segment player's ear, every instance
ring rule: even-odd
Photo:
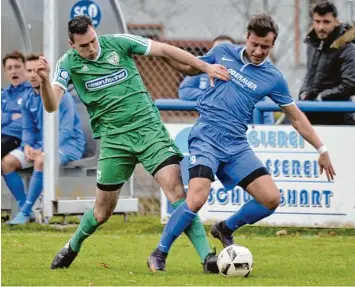
[[[68,42],[71,48],[75,48],[74,44],[69,38]]]

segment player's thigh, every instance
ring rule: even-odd
[[[188,192],[186,201],[190,209],[196,212],[201,208],[206,201],[208,197],[211,185],[214,180],[216,172],[221,162],[217,152],[214,147],[202,139],[198,137],[194,137],[189,140],[190,163],[189,164],[189,179]]]
[[[17,164],[16,168],[17,169],[24,169],[29,168],[33,166],[33,162],[31,161],[26,160],[24,152],[21,147],[16,149],[10,152],[8,156],[10,156],[10,155],[15,158],[15,159],[14,159]],[[18,164],[19,162],[20,164],[19,166]],[[15,160],[16,159],[17,159],[17,161]]]
[[[226,189],[232,189],[237,185],[248,191],[257,201],[267,206],[274,206],[279,201],[280,195],[276,186],[264,165],[251,149],[246,149],[236,156],[226,164],[222,164],[217,172],[217,176]]]
[[[126,144],[120,145],[127,140],[124,135],[117,135],[115,136],[109,136],[101,138],[100,145],[100,153],[98,162],[97,177],[97,181],[98,187],[102,190],[106,190],[105,188],[99,186],[113,186],[121,184],[125,182],[129,179],[132,174],[136,164],[137,160],[136,156],[126,148]],[[116,188],[111,191],[117,190]]]
[[[154,176],[159,170],[166,160],[172,157],[182,160],[183,156],[179,149],[171,138],[163,123],[158,122],[151,125],[145,126],[136,131],[132,132],[137,139],[134,148],[136,154],[138,159],[142,164],[147,171]],[[176,171],[172,176],[180,176]]]
[[[7,174],[21,168],[21,163],[18,159],[18,158],[11,154],[8,154],[2,159],[1,164],[1,170],[3,174]]]
[[[251,194],[255,200],[262,204],[266,207],[270,209],[276,209],[280,202],[280,193],[276,185],[269,174],[265,174],[259,177],[258,177],[251,182],[246,188],[246,189],[250,195]]]

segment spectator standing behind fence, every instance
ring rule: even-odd
[[[36,72],[39,62],[39,55],[32,54],[27,57],[26,62],[26,69],[28,78],[34,90],[24,98],[22,106],[23,124],[22,142],[21,147],[12,151],[2,159],[1,167],[3,176],[9,189],[19,203],[20,212],[8,223],[12,225],[24,224],[29,222],[29,218],[32,212],[32,207],[42,192],[43,182],[43,164],[44,160],[43,145],[43,104],[40,95],[40,79]],[[60,104],[59,111],[59,156],[60,164],[64,164],[70,161],[81,159],[85,149],[85,140],[79,116],[76,110],[74,100],[70,93],[65,93]],[[27,168],[33,166],[34,170],[30,181],[28,193],[26,197],[23,183],[19,174],[15,170]]]
[[[337,9],[331,2],[327,1],[318,4],[312,9],[313,26],[305,41],[307,45],[307,71],[300,92],[300,100],[323,101],[349,101],[351,97],[355,95],[355,54],[354,33],[346,33],[350,29],[349,25],[339,23],[337,17],[338,14]],[[344,113],[305,113],[312,124],[335,125],[355,125],[355,121],[354,114]]]
[[[25,64],[25,58],[22,53],[15,51],[14,52],[7,54],[2,60],[6,77],[10,84],[6,89],[2,90],[1,95],[1,159],[11,151],[17,148],[21,144],[22,124],[21,107],[24,95],[28,94],[32,88],[30,84],[26,79]]]
[[[179,98],[182,100],[192,101],[196,101],[204,95],[206,91],[210,86],[208,76],[204,74],[193,76],[186,76],[180,85],[179,90]],[[212,48],[222,43],[228,42],[226,43],[236,44],[235,40],[230,37],[226,35],[221,35],[214,39],[212,44]],[[264,112],[264,124],[274,124],[274,119],[272,112]],[[263,100],[267,100],[266,96]]]

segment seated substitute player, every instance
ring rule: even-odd
[[[195,101],[199,100],[210,86],[209,83],[208,78],[206,74],[199,74],[201,75],[190,76],[186,76],[180,85],[178,94],[180,99],[190,101]],[[237,44],[231,37],[224,35],[220,35],[214,39],[212,44],[212,48],[222,43],[228,43]],[[264,112],[263,114],[264,120],[264,124],[274,124],[273,112]],[[269,100],[266,96],[261,100]],[[253,123],[251,118],[248,123],[249,124]],[[231,59],[225,58],[226,62]]]
[[[22,118],[21,111],[23,98],[32,90],[32,86],[27,80],[25,66],[25,58],[23,54],[17,51],[5,55],[2,61],[5,75],[10,84],[8,87],[1,91],[1,160],[12,151],[21,145],[22,129]],[[2,174],[7,185],[11,185],[11,182],[16,182],[21,179],[20,175],[16,173],[11,173],[9,174]],[[26,199],[24,193],[15,193],[13,194],[17,202],[20,210]]]
[[[11,151],[15,149],[21,145],[22,124],[21,109],[23,98],[26,95],[33,89],[26,78],[25,63],[25,58],[23,54],[17,51],[11,52],[13,53],[6,54],[2,61],[5,75],[10,84],[8,87],[1,91],[1,159]],[[23,199],[16,198],[19,203]],[[7,181],[7,177],[3,178]]]
[[[53,87],[49,80],[49,67],[45,58],[41,59],[42,65],[38,72],[42,79],[41,94],[45,108],[49,113],[56,110],[60,99],[67,88],[69,82],[72,82],[80,98],[88,109],[94,138],[100,138],[100,155],[98,163],[96,201],[94,207],[86,211],[75,234],[55,257],[51,265],[52,269],[69,267],[79,252],[83,242],[87,237],[94,233],[97,228],[109,219],[116,205],[121,188],[131,175],[137,163],[141,162],[145,168],[157,181],[174,207],[182,204],[185,200],[184,188],[182,183],[179,163],[183,156],[171,139],[160,118],[160,114],[145,88],[132,56],[134,54],[165,57],[187,64],[208,75],[212,84],[215,77],[224,80],[230,79],[227,70],[221,65],[211,65],[176,47],[127,34],[111,34],[98,37],[92,25],[91,19],[85,16],[76,16],[68,24],[69,42],[72,48],[57,62]],[[203,226],[197,217],[186,232],[200,256],[205,272],[218,272],[215,255],[211,252]]]
[[[23,121],[22,144],[19,148],[14,150],[2,159],[1,166],[3,177],[11,177],[11,181],[7,180],[6,182],[12,194],[17,198],[25,198],[19,213],[8,223],[12,225],[27,224],[29,221],[32,208],[42,191],[43,187],[43,164],[44,160],[43,145],[43,104],[40,95],[40,79],[37,74],[36,70],[39,64],[39,55],[33,54],[27,57],[25,65],[28,79],[33,88],[32,92],[23,98],[22,111]],[[74,98],[67,92],[62,99],[59,108],[59,154],[60,164],[64,164],[70,161],[81,159],[85,149],[85,139],[80,120],[75,108]],[[28,193],[26,197],[23,183],[16,170],[34,166],[34,170],[30,181]]]
[[[214,88],[209,88],[198,104],[200,116],[190,133],[188,141],[190,154],[189,177],[189,184],[186,202],[178,207],[173,213],[164,229],[161,239],[157,248],[150,256],[149,262],[159,262],[160,267],[165,269],[165,259],[173,242],[185,229],[195,217],[208,198],[211,184],[214,180],[214,174],[218,177],[226,189],[231,189],[238,185],[254,197],[242,206],[240,210],[224,221],[217,223],[212,227],[211,234],[222,242],[224,247],[233,244],[232,232],[246,224],[252,224],[272,214],[278,206],[280,201],[280,192],[262,163],[251,149],[246,139],[247,123],[252,115],[253,106],[264,97],[268,96],[280,106],[296,130],[320,152],[319,161],[321,173],[325,170],[328,180],[332,179],[335,174],[328,152],[304,114],[298,108],[290,95],[287,84],[281,73],[266,59],[270,52],[278,35],[278,28],[273,19],[269,16],[263,14],[254,17],[248,24],[246,42],[246,48],[227,43],[220,44],[211,50],[203,59],[209,63],[221,63],[227,67],[232,79],[226,82],[217,80]],[[188,73],[193,68],[174,62],[169,63],[182,72]],[[233,61],[224,61],[225,57]]]

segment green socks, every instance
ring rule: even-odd
[[[70,246],[73,251],[78,252],[79,252],[82,244],[84,240],[92,234],[93,234],[100,224],[98,223],[97,222],[94,216],[94,209],[92,208],[85,212],[79,225],[74,235],[70,241]]]
[[[207,256],[211,251],[210,246],[207,240],[205,230],[198,216],[192,221],[191,225],[184,231],[192,243],[198,254],[203,263]],[[74,235],[70,241],[70,246],[73,251],[79,252],[82,244],[84,240],[96,231],[100,224],[95,220],[94,214],[93,207],[85,212],[81,221]],[[185,199],[181,199],[171,205],[175,209],[181,204],[185,201]]]
[[[186,234],[192,243],[198,254],[201,260],[203,263],[208,254],[212,253],[211,252],[210,246],[208,242],[206,237],[206,233],[204,227],[201,222],[199,217],[197,215],[194,220],[193,220],[191,224],[185,231]],[[185,199],[181,199],[171,204],[175,210],[180,204],[182,204],[185,200]]]

